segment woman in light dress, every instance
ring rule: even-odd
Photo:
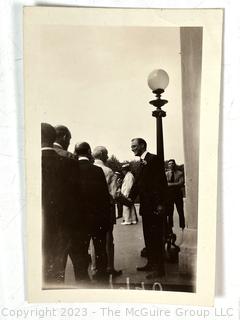
[[[134,177],[130,170],[130,166],[129,163],[123,164],[122,171],[124,175],[124,177],[121,188],[121,192],[124,197],[128,198],[129,194],[134,182]],[[123,205],[123,222],[120,224],[124,225],[128,225],[135,224],[137,223],[137,217],[136,210],[134,204],[130,207]]]

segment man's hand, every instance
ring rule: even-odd
[[[130,205],[133,205],[134,203],[132,199],[128,197],[127,200],[128,200]]]
[[[132,199],[125,197],[121,192],[120,194],[116,200],[123,205],[128,206],[126,207],[130,207],[134,204],[133,203]]]
[[[154,210],[154,214],[159,216],[163,216],[165,213],[165,209],[166,211],[165,206],[161,205],[158,205],[156,209]]]

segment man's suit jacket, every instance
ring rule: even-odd
[[[52,150],[42,150],[42,202],[44,225],[51,229],[58,228],[63,226],[65,229],[72,226],[73,215],[75,216],[77,210],[78,178],[77,180],[78,168],[78,161],[59,156],[53,148]]]
[[[94,165],[87,160],[78,160],[78,169],[79,173],[78,177],[78,214],[76,217],[76,225],[81,225],[86,228],[90,228],[92,231],[95,228],[109,228],[110,222],[110,196],[108,190],[108,188],[103,170],[97,166]]]
[[[75,155],[68,151],[63,149],[61,146],[55,143],[54,144],[54,148],[59,155],[63,157],[77,160],[77,157]]]
[[[165,205],[167,201],[167,195],[168,197],[167,188],[167,184],[164,167],[160,160],[158,156],[150,153],[147,153],[144,160],[140,165],[136,177],[134,184],[130,193],[129,197],[134,200],[138,194],[140,198],[140,215],[144,215],[151,214],[156,209],[158,205]]]

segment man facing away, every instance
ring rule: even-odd
[[[68,217],[66,208],[67,209],[69,202],[68,194],[73,188],[71,182],[68,178],[71,170],[71,165],[68,159],[59,156],[53,147],[53,143],[56,137],[56,133],[54,128],[50,124],[42,123],[41,126],[42,163],[42,229],[43,271],[44,286],[50,285],[63,284],[67,257],[70,246],[70,237],[66,222]]]
[[[165,272],[164,265],[164,229],[166,221],[166,214],[165,210],[167,193],[167,183],[164,169],[164,165],[156,155],[147,152],[147,144],[145,140],[141,138],[134,138],[131,142],[131,148],[135,156],[140,156],[140,167],[133,186],[128,197],[133,201],[139,194],[140,202],[140,215],[142,216],[143,232],[146,249],[148,254],[147,257],[148,261],[145,266],[136,268],[139,271],[154,271],[146,277],[149,279],[164,276]]]
[[[65,178],[64,185],[70,184],[72,189],[66,189],[66,193],[68,201],[68,205],[65,208],[65,215],[66,217],[65,224],[69,231],[71,238],[72,243],[72,236],[74,233],[76,227],[75,223],[76,217],[79,213],[79,182],[80,178],[77,157],[67,150],[70,144],[71,136],[71,132],[66,126],[62,125],[55,126],[56,137],[53,145],[55,152],[59,155],[61,159],[66,159],[70,164],[70,168],[68,170],[68,174]],[[77,270],[78,270],[77,265],[79,260],[73,252],[72,250],[72,246],[70,246],[69,255],[72,261],[73,266],[76,280],[78,278],[78,274],[76,274]]]
[[[56,137],[54,144],[54,148],[59,155],[65,157],[73,159],[77,159],[76,158],[72,153],[68,151],[68,148],[70,144],[71,137],[71,133],[67,127],[63,125],[57,125],[56,127],[55,125]]]
[[[182,171],[176,169],[176,163],[174,159],[170,159],[169,161],[168,159],[168,171],[166,171],[166,175],[168,184],[169,192],[169,199],[167,208],[168,222],[168,233],[171,234],[172,232],[173,223],[174,205],[175,203],[179,217],[179,224],[180,228],[184,229],[185,227],[185,221],[183,203],[183,199],[182,188],[184,185],[184,176]]]
[[[74,267],[77,281],[80,280],[89,280],[88,275],[88,269],[89,261],[88,250],[91,237],[94,243],[96,258],[96,265],[97,271],[94,279],[105,281],[108,279],[107,268],[106,235],[110,225],[110,201],[108,189],[105,177],[102,169],[92,164],[92,158],[90,145],[86,142],[76,144],[75,149],[75,153],[78,157],[79,170],[78,207],[79,211],[75,221],[75,228],[72,239],[72,254],[76,263]]]
[[[114,224],[116,224],[115,204],[114,200],[116,196],[117,186],[117,177],[110,168],[106,166],[106,164],[108,157],[108,150],[103,146],[98,146],[94,148],[92,155],[94,159],[94,164],[102,169],[104,173],[108,187],[110,197],[111,207],[111,217],[109,230],[107,231],[106,246],[108,262],[107,270],[109,274],[112,274],[113,278],[122,274],[122,270],[115,270],[114,265],[114,243],[113,232]]]

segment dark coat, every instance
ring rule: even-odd
[[[78,205],[77,203],[78,211],[77,215],[75,218],[75,224],[84,228],[90,228],[91,230],[95,228],[109,228],[110,220],[110,198],[106,181],[104,174],[101,168],[94,165],[87,160],[79,160],[78,163],[78,193],[77,197]]]
[[[42,153],[42,204],[44,224],[46,227],[46,225],[53,231],[59,224],[61,220],[62,223],[64,208],[66,205],[64,196],[65,190],[64,191],[65,182],[64,184],[66,171],[65,167],[66,161],[64,158],[59,157],[57,153],[53,150],[43,150]]]
[[[73,219],[74,214],[76,211],[76,196],[77,188],[76,179],[78,171],[78,162],[70,159],[59,156],[54,149],[42,150],[42,227],[43,235],[42,239],[43,259],[43,270],[44,282],[62,283],[64,279],[65,269],[67,259],[67,255],[69,252],[71,242],[69,228]]]
[[[77,157],[72,153],[68,151],[63,149],[63,148],[58,145],[57,146],[54,142],[54,148],[57,153],[61,156],[63,157],[72,159],[77,160]]]
[[[78,184],[77,186],[78,162],[75,160],[59,156],[55,150],[42,150],[42,206],[44,214],[44,218],[46,221],[48,226],[52,228],[58,226],[62,226],[67,227],[69,224],[69,219],[70,215],[75,213],[77,209],[77,192]]]
[[[139,195],[140,201],[140,215],[150,214],[156,209],[158,205],[165,205],[167,200],[167,183],[164,168],[158,156],[150,153],[147,153],[143,163],[140,164],[139,169],[136,176],[135,182],[130,193],[129,197],[133,200]]]

